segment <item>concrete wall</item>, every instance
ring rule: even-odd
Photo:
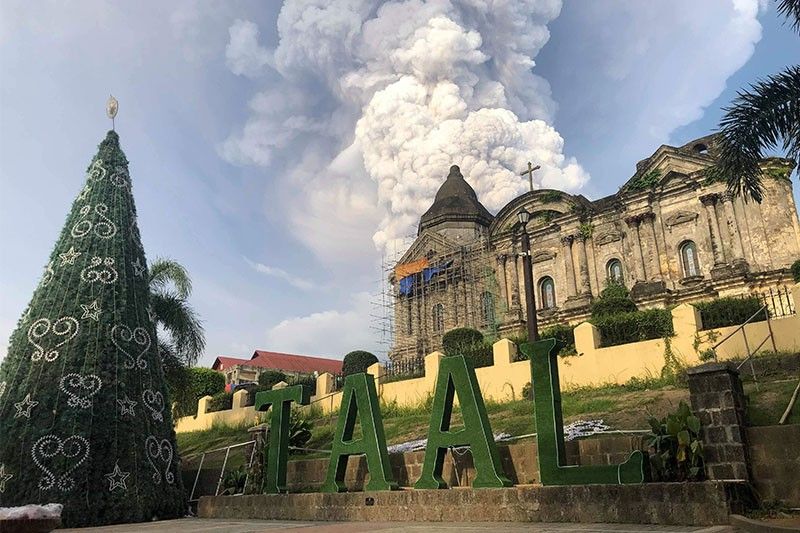
[[[659,376],[664,365],[667,346],[663,338],[602,348],[600,334],[595,326],[587,322],[575,328],[576,349],[579,355],[559,358],[559,371],[562,388],[597,385],[613,383],[622,384],[634,377]],[[505,338],[494,344],[494,365],[475,369],[484,399],[502,402],[521,398],[523,388],[531,381],[529,361],[514,361],[517,354],[517,346]],[[746,356],[748,344],[752,350],[764,340],[772,328],[774,343],[768,340],[759,350],[800,351],[800,315],[796,314],[788,317],[750,324],[724,342],[717,351],[719,361]],[[700,354],[737,329],[733,326],[712,330],[703,330],[699,312],[691,304],[681,304],[672,310],[673,325],[676,335],[669,340],[669,348],[676,359],[684,366],[695,366],[701,363]],[[388,403],[395,402],[401,406],[418,405],[433,393],[442,353],[434,352],[425,357],[425,374],[421,378],[387,382],[383,366],[378,363],[369,367],[368,372],[376,377],[377,390],[381,400]],[[252,407],[244,407],[246,391],[234,393],[234,410],[207,413],[208,396],[199,401],[197,416],[177,419],[176,432],[196,431],[210,428],[215,424],[235,425],[256,419],[257,414]],[[334,380],[332,375],[325,373],[318,377],[316,395],[312,397],[312,403],[327,413],[338,410],[341,400],[341,391],[334,391]],[[800,284],[796,284],[792,291],[795,309],[800,309]]]
[[[206,430],[216,425],[231,426],[236,426],[247,423],[253,425],[260,423],[260,414],[256,412],[254,406],[245,406],[248,392],[244,390],[239,390],[233,394],[233,400],[232,409],[228,410],[212,412],[208,411],[211,396],[205,396],[198,401],[197,415],[178,418],[175,423],[175,429],[176,433]]]
[[[773,500],[780,500],[790,507],[800,507],[800,444],[800,425],[786,425],[782,426],[752,427],[747,429],[747,435],[753,483],[760,498],[766,501]]]
[[[599,330],[586,321],[575,328],[575,342],[578,355],[559,359],[559,371],[562,388],[597,385],[611,383],[622,384],[634,377],[659,376],[664,365],[668,346],[663,338],[602,348]],[[484,399],[498,401],[519,400],[524,386],[531,381],[530,368],[528,361],[514,361],[517,350],[515,345],[505,338],[494,344],[494,366],[475,369]],[[771,328],[774,335],[774,346],[771,340],[761,346],[760,351],[774,350],[800,351],[800,316],[794,315],[765,322],[750,324],[724,342],[717,351],[718,359],[723,360],[742,357],[747,354],[747,344],[753,350],[767,337]],[[669,340],[669,349],[676,360],[684,366],[695,366],[701,363],[700,354],[737,329],[733,326],[712,330],[703,330],[699,311],[691,304],[681,304],[672,310],[673,325],[676,335]],[[417,405],[433,393],[441,352],[434,352],[425,357],[425,375],[420,378],[386,383],[382,364],[374,364],[367,372],[376,377],[379,397],[385,402],[395,402],[399,405]],[[342,393],[333,391],[333,377],[324,373],[317,381],[317,395],[311,399],[327,413],[338,409]],[[793,287],[794,309],[800,309],[800,283]]]

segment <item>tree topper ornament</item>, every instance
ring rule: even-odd
[[[115,130],[115,118],[118,112],[118,101],[111,95],[110,95],[106,105],[106,109],[107,115],[112,121],[112,130],[116,131]]]

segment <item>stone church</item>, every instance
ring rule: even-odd
[[[640,310],[724,296],[753,293],[791,284],[790,265],[800,257],[800,228],[790,180],[793,161],[776,157],[763,160],[764,199],[761,204],[728,194],[724,183],[707,181],[703,171],[715,161],[715,142],[713,134],[677,147],[664,145],[636,165],[636,171],[617,193],[594,201],[581,196],[545,189],[526,192],[492,215],[483,205],[456,165],[452,166],[431,207],[420,218],[417,238],[395,267],[390,279],[393,288],[394,344],[389,357],[394,361],[413,359],[441,348],[442,334],[456,327],[478,328],[489,336],[512,335],[524,330],[526,311],[518,213],[523,208],[532,214],[525,228],[530,238],[538,318],[542,326],[557,323],[577,323],[589,318],[589,305],[611,279],[625,283]]]

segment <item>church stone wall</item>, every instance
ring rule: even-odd
[[[724,296],[750,294],[791,284],[789,266],[800,257],[800,225],[788,175],[792,168],[787,160],[767,160],[764,181],[764,198],[761,204],[728,194],[723,183],[706,183],[702,170],[709,165],[709,157],[679,148],[661,147],[636,174],[655,171],[662,177],[656,185],[639,189],[623,187],[618,194],[594,202],[557,191],[533,191],[520,196],[499,211],[489,228],[475,222],[471,230],[463,222],[427,227],[401,261],[412,261],[426,254],[433,265],[455,250],[463,250],[470,235],[487,253],[464,254],[464,271],[489,268],[491,276],[457,276],[440,281],[437,289],[395,299],[396,332],[393,360],[415,357],[441,348],[441,334],[456,327],[474,327],[486,333],[508,335],[523,332],[526,318],[524,282],[517,213],[522,207],[533,214],[527,228],[531,246],[539,324],[577,323],[588,318],[591,300],[607,286],[609,261],[618,260],[622,263],[623,281],[640,308],[662,307]],[[490,329],[481,323],[480,292],[489,291],[495,295],[496,322]],[[540,284],[548,276],[555,285],[555,307],[545,308]],[[441,332],[432,331],[431,309],[439,302],[445,307],[445,326]],[[680,248],[691,241],[698,273],[690,276]],[[414,327],[411,333],[403,326],[410,306]]]

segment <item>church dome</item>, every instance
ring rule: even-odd
[[[480,203],[474,190],[465,180],[458,166],[452,165],[445,181],[437,192],[433,204],[420,218],[419,232],[445,222],[455,221],[462,222],[473,222],[487,227],[491,224],[493,217],[484,206]]]

